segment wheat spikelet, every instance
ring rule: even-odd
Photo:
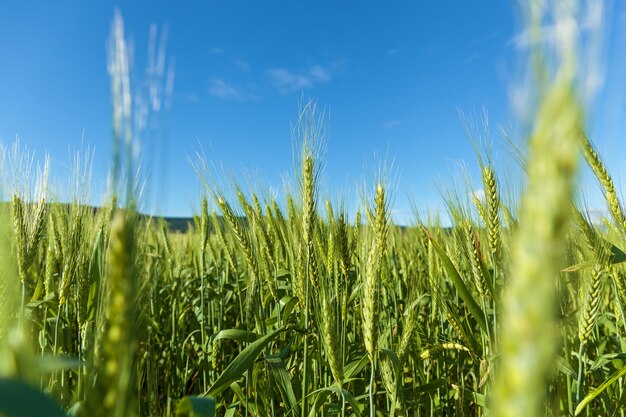
[[[336,224],[337,246],[338,251],[339,255],[339,261],[341,273],[345,280],[349,279],[348,278],[348,271],[351,266],[350,244],[348,232],[348,228],[346,223],[344,214],[342,212],[338,218]]]
[[[278,297],[277,286],[274,273],[275,268],[273,258],[272,260],[273,245],[271,241],[269,233],[264,224],[264,215],[259,201],[257,196],[252,194],[254,213],[254,218],[253,227],[256,231],[260,245],[261,263],[261,268],[263,272],[263,277],[273,299],[277,301]]]
[[[287,195],[287,210],[288,222],[290,226],[292,233],[299,235],[299,230],[297,226],[298,222],[298,217],[294,201],[292,195]]]
[[[315,174],[314,161],[312,155],[305,155],[302,165],[302,193],[303,205],[302,228],[302,237],[305,247],[306,256],[303,260],[306,262],[306,271],[310,283],[316,295],[319,290],[319,284],[317,272],[315,255],[314,232],[316,217],[315,180]]]
[[[573,208],[573,214],[575,222],[585,238],[588,248],[593,250],[600,244],[597,238],[596,233],[593,228],[589,222],[577,208]]]
[[[386,259],[388,250],[387,245],[389,225],[389,220],[387,210],[387,201],[385,189],[382,184],[378,184],[376,188],[375,203],[375,223],[376,245],[379,252],[379,259],[384,262],[381,266],[385,271],[382,272],[386,275]]]
[[[370,356],[370,360],[374,360],[377,347],[379,326],[379,293],[382,279],[380,275],[388,272],[384,262],[387,252],[386,248],[387,240],[388,221],[387,212],[387,204],[384,187],[380,184],[377,184],[374,200],[373,215],[372,221],[374,228],[374,234],[372,242],[367,254],[367,258],[365,264],[365,275],[363,283],[362,298],[363,331],[365,347]]]
[[[410,308],[406,315],[403,324],[403,329],[398,349],[397,355],[399,360],[401,364],[404,363],[407,353],[408,355],[410,345],[413,339],[414,333],[417,323],[417,307],[410,307]]]
[[[237,189],[237,197],[241,207],[249,222],[250,223],[254,222],[255,217],[253,208],[246,198],[246,197],[241,189]]]
[[[418,355],[422,359],[426,359],[434,357],[434,355],[442,351],[447,350],[455,350],[459,351],[470,352],[468,348],[460,344],[451,342],[447,342],[424,350]]]
[[[46,250],[46,258],[44,280],[44,288],[46,296],[51,296],[55,291],[57,283],[56,281],[58,277],[59,272],[59,268],[58,255],[55,249],[55,245],[53,240],[49,240]]]
[[[58,254],[58,259],[62,260],[64,256],[63,250],[62,233],[61,228],[65,230],[65,220],[64,213],[58,209],[52,211],[50,216],[51,234],[51,238],[54,243],[54,246]]]
[[[619,200],[613,181],[606,168],[587,136],[583,134],[582,139],[583,148],[585,159],[604,189],[604,195],[610,211],[616,225],[622,230],[626,227],[624,220],[624,216],[623,209]]]
[[[282,237],[276,217],[276,215],[270,204],[266,202],[265,205],[265,211],[267,214],[266,218],[267,222],[267,229],[268,245],[271,250],[272,258],[278,260],[284,251],[285,246]]]
[[[581,343],[587,343],[594,328],[600,305],[600,297],[605,271],[604,262],[597,262],[592,266],[590,278],[587,284],[581,288],[585,289],[584,301],[581,310],[581,315],[579,319],[578,336]]]
[[[293,291],[295,296],[298,298],[300,307],[304,310],[306,307],[306,263],[305,258],[306,256],[303,242],[298,242],[295,257],[295,262],[291,261],[294,266],[294,276],[292,282]]]
[[[445,319],[450,325],[452,329],[457,335],[466,345],[471,346],[470,337],[464,329],[457,316],[451,313],[450,308],[446,303],[443,307],[443,311]]]
[[[372,359],[377,349],[378,329],[378,316],[379,312],[378,305],[378,299],[379,285],[377,273],[378,269],[378,251],[374,243],[368,252],[365,268],[365,276],[363,284],[362,306],[363,322],[363,336],[366,349]]]
[[[332,374],[336,384],[341,387],[344,379],[344,375],[342,359],[338,333],[336,326],[337,324],[337,307],[334,300],[330,295],[328,289],[324,289],[321,293],[322,300],[318,316],[321,321],[321,330],[324,348]]]
[[[210,230],[209,232],[210,222],[208,211],[208,202],[206,197],[204,197],[201,204],[200,223],[200,230],[201,234],[200,239],[201,243],[200,248],[201,263],[201,267],[203,271],[206,267],[206,253],[209,242]]]
[[[221,197],[217,199],[217,203],[233,234],[240,246],[244,254],[245,259],[253,273],[256,273],[257,267],[256,260],[254,256],[253,249],[248,234],[243,229],[238,218],[236,217],[229,204]]]
[[[469,220],[465,220],[463,223],[463,227],[466,241],[466,249],[470,262],[472,273],[476,287],[481,298],[487,297],[487,286],[486,281],[481,269],[480,264],[481,262],[478,247],[479,243]]]
[[[267,211],[274,213],[271,217],[272,223],[273,238],[276,243],[275,246],[280,249],[284,254],[288,249],[288,239],[285,234],[285,220],[276,200],[274,198],[271,202],[271,211],[268,206]]]
[[[125,213],[117,212],[112,222],[107,276],[108,292],[108,308],[106,312],[106,321],[98,337],[99,353],[94,359],[97,370],[95,387],[88,393],[87,406],[91,415],[119,417],[135,415],[134,382],[133,360],[136,347],[135,319],[136,320],[134,305],[136,288],[135,267],[135,242],[134,219],[126,217]]]
[[[231,208],[224,198],[220,196],[216,199],[219,208],[230,227],[240,247],[244,254],[244,258],[248,264],[249,274],[247,285],[246,301],[245,306],[246,319],[250,328],[254,320],[254,311],[259,290],[258,275],[258,267],[251,243],[248,235],[243,229]]]
[[[211,216],[213,225],[213,229],[217,236],[226,256],[227,261],[231,269],[236,275],[237,271],[237,267],[235,254],[233,251],[233,249],[227,240],[222,230],[222,228],[216,212],[214,211]]]
[[[434,317],[438,310],[439,306],[439,300],[440,296],[439,291],[439,287],[437,271],[437,259],[432,242],[429,239],[425,244],[427,251],[427,280],[431,298],[431,316]]]
[[[83,255],[80,250],[81,246],[81,240],[83,236],[84,218],[76,209],[72,216],[72,224],[67,238],[61,241],[65,243],[63,266],[61,274],[61,279],[59,285],[59,303],[62,307],[67,302],[71,285],[75,279],[77,279],[80,267],[84,262]]]
[[[388,398],[390,398],[392,402],[391,406],[392,408],[391,413],[396,412],[394,410],[397,406],[397,398],[398,394],[396,386],[396,379],[390,358],[385,357],[380,363],[380,368],[382,380],[384,386],[387,393]]]
[[[86,323],[88,308],[88,301],[89,293],[92,282],[92,277],[88,272],[88,265],[89,259],[84,253],[80,253],[77,257],[75,269],[74,268],[75,281],[77,318],[77,322],[80,328],[82,329]]]
[[[35,210],[34,217],[32,221],[31,228],[28,239],[28,258],[27,262],[29,265],[34,261],[38,248],[39,244],[44,238],[46,228],[47,212],[47,204],[45,199],[41,198],[36,205]]]
[[[172,251],[170,240],[168,234],[167,226],[165,222],[161,222],[160,227],[160,236],[165,254],[165,258],[166,270],[169,278],[171,279],[173,274],[172,265],[173,256]]]
[[[488,231],[488,242],[494,259],[494,263],[498,263],[501,241],[501,226],[499,214],[500,212],[500,200],[496,181],[494,173],[491,167],[485,166],[482,173],[482,180],[486,196],[487,206],[486,226]]]
[[[333,209],[331,204],[329,200],[326,200],[325,203],[326,212],[328,223],[331,229],[334,227],[335,218]]]
[[[620,299],[622,303],[626,304],[626,279],[624,274],[622,270],[614,265],[609,268],[610,275],[615,283],[617,290],[617,295]]]
[[[485,226],[486,227],[488,227],[489,223],[489,218],[488,220],[487,212],[485,208],[485,205],[473,192],[472,197],[472,201],[477,210],[477,211],[482,222]]]

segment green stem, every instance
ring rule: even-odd
[[[307,373],[308,365],[308,332],[309,310],[309,291],[308,278],[306,283],[305,298],[305,320],[304,329],[305,333],[303,338],[304,342],[304,364],[302,384],[302,406],[301,413],[302,417],[307,417],[307,395],[308,371]]]
[[[580,403],[581,399],[582,392],[581,388],[584,369],[584,363],[583,358],[585,346],[585,343],[580,343],[578,355],[579,365],[578,370],[577,381],[576,404]]]
[[[369,399],[370,413],[370,417],[375,417],[374,402],[374,397],[373,386],[375,374],[375,361],[373,355],[370,362],[371,366],[371,369],[369,387]]]

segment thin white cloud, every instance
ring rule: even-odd
[[[605,33],[605,27],[604,22],[608,16],[602,0],[588,0],[578,13],[567,13],[572,10],[566,10],[556,14],[552,19],[537,29],[536,35],[531,27],[527,27],[508,40],[508,44],[519,50],[526,50],[538,46],[546,48],[551,52],[556,52],[559,56],[577,46],[578,63],[580,67],[580,84],[586,100],[590,100],[601,88],[605,84],[604,68],[606,64],[603,59],[603,53],[602,38]],[[526,96],[523,92],[515,91],[515,98],[519,103]],[[555,11],[562,10],[555,6]]]
[[[466,58],[466,62],[469,63],[476,61],[476,60],[480,59],[480,54],[477,52],[475,52],[471,54]]]
[[[580,30],[579,26],[573,18],[560,18],[552,24],[542,26],[539,30],[537,39],[542,43],[549,46],[560,45],[571,40]],[[527,27],[510,39],[509,43],[517,49],[523,50],[532,47],[535,41],[533,38],[533,28]]]
[[[401,53],[403,51],[399,48],[393,48],[389,50],[388,49],[387,55],[390,57],[392,57]]]
[[[239,101],[248,101],[253,100],[256,98],[254,95],[247,92],[243,89],[225,81],[220,79],[213,79],[209,91],[211,94],[219,98],[223,99]]]
[[[330,80],[331,78],[330,71],[325,68],[319,65],[314,65],[310,70],[309,72],[310,74],[316,82],[326,82]]]
[[[313,86],[325,83],[331,80],[332,76],[330,71],[325,67],[315,64],[307,70],[302,72],[298,72],[290,71],[284,68],[270,68],[267,72],[274,86],[280,93],[285,94],[300,90],[312,88]]]
[[[585,3],[585,7],[578,16],[567,15],[557,16],[554,21],[539,28],[538,39],[541,42],[549,46],[566,44],[571,41],[582,32],[592,32],[599,31],[602,27],[605,16],[605,10],[602,0],[590,0]],[[532,46],[534,41],[531,27],[526,27],[510,39],[508,43],[519,49],[527,49]]]
[[[385,129],[392,129],[401,125],[402,123],[400,120],[396,119],[391,119],[393,120],[388,120],[384,122],[382,124]]]
[[[210,54],[220,54],[218,55],[224,54],[224,50],[218,47],[211,47],[209,51]]]
[[[237,69],[244,72],[250,72],[251,68],[248,62],[244,60],[238,59],[234,59],[232,62],[233,66]]]
[[[191,92],[192,93],[187,93],[184,97],[187,102],[194,103],[198,103],[200,100],[198,94]]]

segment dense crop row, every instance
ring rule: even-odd
[[[478,156],[484,199],[463,191],[446,196],[450,227],[416,217],[416,225],[401,228],[392,223],[389,177],[374,177],[363,194],[362,209],[354,214],[320,197],[320,120],[312,102],[303,108],[294,131],[298,156],[297,191],[281,200],[233,185],[230,193],[216,182],[207,162],[199,161],[196,167],[207,188],[189,231],[172,233],[163,221],[139,215],[134,208],[133,187],[128,183],[122,208],[115,193],[106,206],[95,211],[86,204],[84,176],[77,174],[75,199],[67,205],[52,201],[46,191],[47,171],[33,173],[18,151],[9,163],[15,172],[11,200],[0,206],[0,415],[52,415],[103,416],[242,415],[257,416],[380,415],[386,416],[479,415],[516,416],[543,415],[625,415],[626,394],[621,377],[626,374],[626,268],[626,215],[610,176],[585,133],[583,113],[576,95],[574,67],[566,55],[551,81],[542,85],[526,157],[521,162],[526,176],[524,193],[506,200],[489,154]],[[592,222],[583,207],[574,201],[574,180],[580,154],[593,171],[605,196],[609,215],[600,223]],[[117,112],[114,127],[119,141],[125,118]]]
[[[623,365],[625,288],[622,247],[626,241],[622,208],[610,179],[589,141],[584,142],[585,155],[605,190],[612,217],[602,227],[592,224],[581,209],[558,203],[563,218],[563,243],[547,240],[559,230],[539,223],[523,243],[519,211],[503,202],[492,165],[481,167],[486,199],[448,202],[454,225],[447,229],[430,223],[403,229],[390,224],[388,190],[384,181],[375,182],[364,210],[351,225],[344,209],[325,202],[319,211],[316,179],[318,163],[310,142],[314,112],[304,110],[300,197],[288,196],[285,204],[237,189],[236,202],[227,200],[220,190],[211,186],[193,226],[187,233],[170,233],[163,222],[136,216],[132,209],[105,207],[95,212],[79,202],[66,205],[49,203],[42,195],[32,203],[16,193],[10,204],[3,206],[2,335],[4,376],[20,377],[53,396],[64,408],[77,407],[92,415],[171,415],[182,396],[204,395],[216,398],[218,413],[260,415],[364,414],[373,410],[384,415],[481,415],[497,388],[499,346],[513,350],[532,341],[527,334],[541,330],[540,346],[528,346],[525,355],[542,354],[553,369],[545,383],[550,407],[557,416],[572,412],[583,398]],[[585,408],[593,415],[620,412],[624,392],[621,383],[613,383]],[[513,286],[512,270],[532,269],[515,298],[504,289]],[[552,257],[553,272],[544,271],[532,261],[543,256]],[[527,318],[518,312],[534,300],[540,302]],[[554,292],[553,301],[541,299],[541,291]],[[531,367],[531,359],[511,367]],[[208,212],[209,200],[219,212]],[[549,352],[558,345],[558,357]]]

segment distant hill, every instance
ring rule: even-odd
[[[193,217],[167,217],[153,216],[139,212],[139,215],[145,219],[152,218],[155,220],[163,219],[168,225],[169,230],[176,232],[185,232],[193,226],[194,222]],[[49,207],[58,206],[69,208],[70,204],[66,203],[53,202],[48,204]],[[11,202],[5,201],[0,201],[0,208],[6,208],[10,210]],[[98,213],[101,209],[100,207],[90,206],[88,207],[94,214]]]
[[[139,212],[140,216],[147,219],[151,218],[155,220],[163,219],[167,223],[169,231],[184,233],[194,226],[194,217],[181,217],[153,216]],[[398,228],[404,232],[405,231],[413,228],[413,226],[395,225]],[[100,207],[90,206],[89,208],[95,213],[102,209]],[[70,206],[68,203],[59,203],[55,202],[50,205]],[[0,207],[12,204],[5,201],[0,203]],[[218,215],[220,222],[224,222],[222,216]],[[246,218],[239,218],[242,222],[246,223]],[[450,227],[444,227],[445,231],[451,231]]]
[[[168,225],[170,231],[179,232],[185,233],[194,223],[192,217],[161,217]],[[159,217],[154,217],[157,218]]]

